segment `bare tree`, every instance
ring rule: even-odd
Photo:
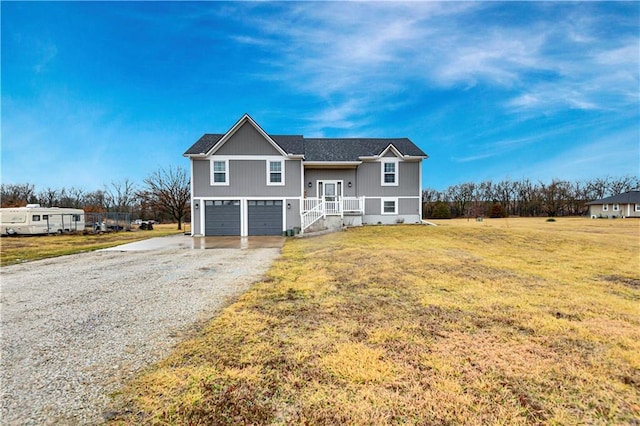
[[[136,185],[127,178],[119,182],[111,182],[110,185],[105,185],[104,193],[108,205],[112,206],[117,212],[131,212],[136,196]]]
[[[39,192],[37,196],[40,204],[45,207],[52,207],[58,204],[58,199],[59,191],[48,186],[47,188]]]
[[[160,169],[154,172],[144,180],[147,189],[142,193],[143,197],[148,198],[151,204],[178,222],[178,229],[182,229],[182,221],[189,210],[190,192],[189,180],[187,171],[180,167],[174,168],[170,167],[167,169]]]
[[[2,207],[17,207],[24,206],[29,203],[37,203],[37,199],[35,196],[35,188],[33,184],[26,183],[22,184],[3,184],[0,185],[0,201]]]

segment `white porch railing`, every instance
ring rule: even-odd
[[[314,223],[325,216],[325,210],[323,201],[320,199],[304,199],[303,206],[304,210],[301,214],[301,223],[303,232]],[[309,203],[306,201],[309,200]]]
[[[342,212],[354,213],[358,213],[362,214],[364,211],[364,197],[346,197],[341,200],[342,202]]]
[[[342,197],[337,200],[330,201],[326,201],[320,198],[307,198],[303,199],[303,208],[301,214],[302,219],[301,222],[303,231],[320,219],[328,215],[338,215],[343,216],[345,213],[350,214],[364,214],[364,197]]]

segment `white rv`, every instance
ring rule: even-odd
[[[84,231],[85,227],[85,213],[82,209],[64,208],[54,207],[48,208],[42,207],[38,204],[29,204],[25,207],[9,208],[0,208],[0,235],[32,235]]]

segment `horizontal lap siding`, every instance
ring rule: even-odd
[[[299,160],[285,161],[285,186],[266,186],[266,160],[229,160],[229,186],[212,186],[210,177],[211,171],[211,162],[207,160],[193,160],[194,172],[194,197],[271,197],[300,196],[301,187],[300,180],[301,169]]]

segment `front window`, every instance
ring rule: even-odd
[[[228,180],[228,160],[213,160],[213,176],[212,185],[228,185],[229,181]]]
[[[640,204],[635,204],[635,210],[636,212],[640,212]]]
[[[397,214],[397,199],[382,199],[382,214]]]
[[[284,185],[284,162],[281,160],[267,160],[267,185]]]
[[[32,215],[32,221],[39,221],[41,220],[41,216],[39,215]]]
[[[397,162],[382,162],[382,180],[381,184],[384,186],[397,186],[398,184],[397,168],[398,166]]]
[[[613,211],[619,211],[619,204],[613,204]]]
[[[603,207],[603,211],[608,211],[608,206],[609,208],[608,204],[604,204]]]

